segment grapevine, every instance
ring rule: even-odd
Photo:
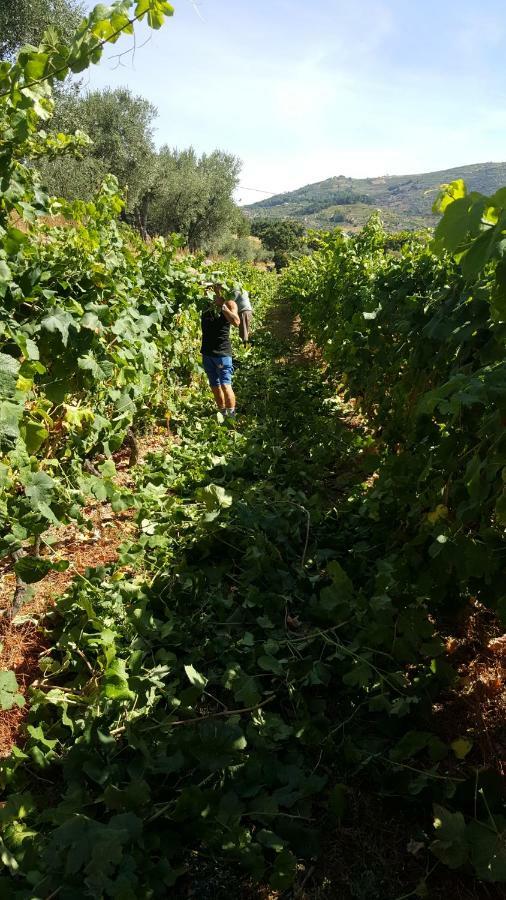
[[[173,10],[165,0],[124,1],[93,10],[68,48],[49,30],[39,48],[23,48],[16,63],[0,65],[0,554],[12,558],[17,578],[16,596],[4,616],[20,611],[29,586],[68,564],[44,552],[51,528],[73,521],[85,528],[88,497],[134,513],[135,532],[120,548],[118,562],[80,574],[39,622],[47,645],[38,676],[25,697],[12,671],[0,673],[0,708],[26,710],[24,737],[0,763],[1,895],[16,898],[142,898],[178,896],[202,864],[240,873],[238,892],[255,880],[281,893],[306,883],[331,839],[338,841],[355,797],[364,791],[415,811],[418,842],[430,859],[413,894],[426,891],[433,858],[453,869],[464,867],[489,884],[506,881],[506,814],[494,772],[481,765],[477,730],[443,732],[434,711],[459,681],[445,638],[462,612],[478,605],[504,624],[505,437],[506,405],[502,260],[503,196],[468,196],[463,184],[447,187],[437,206],[443,217],[434,238],[386,235],[376,215],[358,236],[318,235],[313,253],[292,262],[282,277],[231,261],[219,269],[161,239],[146,243],[119,220],[124,201],[111,175],[92,202],[66,203],[47,196],[35,170],[38,156],[79,151],[89,143],[85,134],[48,136],[42,128],[53,112],[52,83],[99,60],[105,44],[132,32],[136,20],[158,29]],[[211,304],[216,281],[228,292],[244,283],[255,299],[255,346],[237,349],[239,419],[223,424],[205,391],[197,355],[200,315]],[[275,334],[274,319],[292,311],[317,351],[295,366],[293,343]],[[135,435],[168,421],[176,424],[164,447],[138,466]],[[131,450],[132,487],[117,482],[113,455],[125,445]]]

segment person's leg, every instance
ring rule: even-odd
[[[222,412],[224,412],[226,408],[226,400],[223,388],[220,384],[217,386],[212,386],[211,389],[213,393],[217,407]]]
[[[208,356],[203,356],[203,367],[207,375],[210,386],[218,409],[225,414],[226,408],[225,398],[221,384],[221,370],[217,363],[215,358]]]
[[[239,330],[242,341],[245,346],[249,341],[249,337],[251,326],[252,314],[250,311],[246,311],[241,314],[241,325]]]
[[[239,335],[243,343],[246,343],[248,339],[248,330],[246,314],[244,311],[240,315]]]
[[[223,385],[222,388],[223,393],[225,402],[225,406],[227,410],[234,410],[235,412],[236,400],[235,395],[231,384],[229,385]]]
[[[225,401],[226,411],[228,416],[235,416],[236,400],[232,386],[233,368],[232,357],[223,357],[222,364],[220,368],[220,381]]]

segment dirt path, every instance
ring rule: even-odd
[[[310,340],[306,340],[302,335],[300,317],[294,313],[289,305],[281,302],[277,304],[270,317],[270,330],[274,337],[279,341],[288,345],[289,351],[286,361],[298,366],[314,363],[322,360],[321,350]]]

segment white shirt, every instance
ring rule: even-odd
[[[240,314],[247,311],[252,313],[252,306],[249,297],[249,293],[245,290],[241,291],[235,291],[235,298],[238,308],[239,315]]]

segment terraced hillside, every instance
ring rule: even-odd
[[[309,227],[342,227],[353,230],[361,227],[368,219],[373,209],[380,209],[388,230],[429,228],[435,223],[431,209],[435,194],[440,185],[462,177],[471,189],[490,195],[506,182],[506,163],[485,163],[422,174],[354,179],[341,175],[303,187],[294,191],[280,194],[245,207],[246,213],[252,217],[293,218],[300,220]]]

